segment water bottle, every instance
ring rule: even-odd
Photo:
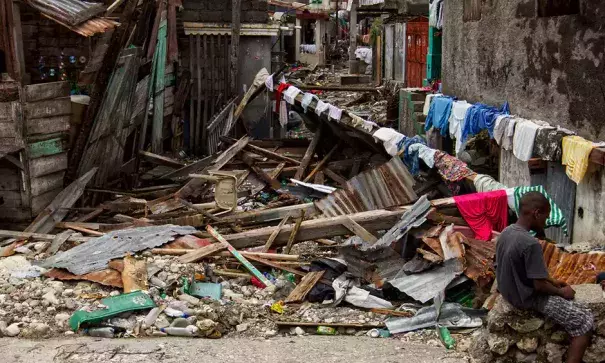
[[[96,328],[92,328],[88,330],[88,334],[93,337],[112,338],[114,337],[115,333],[114,328],[110,327],[100,327]]]
[[[179,310],[169,307],[167,307],[164,311],[165,314],[170,317],[177,318],[179,317],[186,318],[189,316],[187,314]]]
[[[162,328],[161,331],[167,334],[172,336],[176,336],[189,337],[196,336],[198,332],[198,328],[195,326],[191,325],[184,328],[180,327],[172,327]]]
[[[455,340],[454,339],[451,335],[447,327],[439,326],[437,328],[439,337],[441,341],[447,349],[451,349],[454,348],[455,344]]]
[[[155,307],[148,313],[144,320],[144,324],[146,327],[150,327],[154,324],[161,312],[161,310],[159,307]]]

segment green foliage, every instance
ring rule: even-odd
[[[381,35],[383,26],[383,20],[380,18],[375,18],[372,24],[370,31],[370,35],[371,45],[375,45],[377,37]]]

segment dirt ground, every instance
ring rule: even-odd
[[[447,353],[445,348],[401,341],[397,339],[375,339],[364,337],[305,336],[307,337],[283,337],[268,339],[225,338],[216,340],[178,338],[132,339],[71,338],[47,340],[0,339],[0,351],[3,357],[0,361],[8,363],[27,362],[43,363],[110,362],[137,362],[154,363],[191,362],[218,363],[271,362],[292,363],[296,362],[327,363],[345,362],[350,363],[362,362],[385,363],[397,362],[420,363],[439,362],[450,363],[467,362],[466,358],[457,353]]]

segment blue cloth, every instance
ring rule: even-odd
[[[419,143],[426,145],[426,142],[421,136],[417,135],[411,138],[404,138],[403,143],[404,157],[403,159],[404,163],[407,167],[412,175],[417,175],[419,171],[419,154],[418,150],[413,151],[409,152],[409,146],[414,144]]]
[[[466,141],[468,136],[475,135],[485,129],[487,129],[491,138],[493,138],[493,134],[496,120],[499,115],[503,114],[510,115],[509,105],[506,101],[500,108],[498,108],[479,103],[472,106],[468,109],[463,122],[461,136],[462,142]]]
[[[428,131],[432,127],[439,129],[442,136],[447,136],[449,132],[449,120],[452,108],[453,98],[445,96],[437,96],[433,97],[425,123],[425,131]]]

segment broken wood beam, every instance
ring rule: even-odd
[[[347,186],[347,181],[346,179],[335,172],[328,168],[323,168],[323,173],[328,177],[339,184],[342,188],[346,188]]]
[[[375,244],[378,240],[378,238],[364,228],[348,216],[344,216],[343,219],[342,224],[348,229],[363,240],[371,244]]]
[[[189,202],[182,199],[180,199],[180,202],[188,208],[189,208],[201,213],[201,214],[209,219],[213,222],[220,222],[221,220],[217,217],[208,212],[206,209],[198,207],[195,205]],[[242,229],[236,225],[232,223],[228,224],[232,230],[237,233],[242,232]]]
[[[304,300],[307,295],[311,290],[323,276],[325,272],[324,270],[320,271],[313,271],[308,273],[303,277],[301,281],[295,288],[288,296],[285,301],[285,303],[291,303],[300,302]]]
[[[0,237],[9,237],[19,239],[25,239],[40,240],[53,241],[57,235],[28,232],[15,231],[5,230],[0,230]],[[92,238],[90,237],[74,236],[70,236],[66,241],[81,243],[86,242]]]
[[[256,154],[264,156],[269,159],[281,162],[284,161],[291,164],[296,165],[300,165],[301,162],[295,159],[277,153],[254,145],[248,143],[244,148],[246,150]],[[237,140],[227,137],[221,137],[221,140],[229,144],[234,144]]]
[[[306,151],[296,173],[293,179],[301,180],[311,160],[315,154],[315,150],[321,138],[322,132],[322,128],[321,123],[315,133],[313,138]]]
[[[88,234],[94,236],[102,236],[105,234],[82,226],[77,223],[67,222],[60,222],[55,224],[55,227],[65,229],[69,229]]]
[[[280,220],[289,215],[295,215],[304,210],[306,215],[310,217],[318,213],[314,203],[305,203],[303,204],[291,205],[272,209],[254,210],[245,212],[237,213],[220,218],[220,222],[234,222],[240,224],[247,224],[245,225],[263,223]]]
[[[304,219],[305,214],[303,209],[301,212],[300,216],[296,221],[294,228],[293,228],[287,243],[285,251],[286,254],[290,254],[291,250],[292,247],[297,234]]]
[[[298,88],[302,90],[314,90],[337,91],[360,92],[378,92],[382,87],[376,87],[354,86],[327,86],[305,85],[298,86]]]
[[[155,164],[160,165],[171,167],[176,169],[181,168],[185,166],[185,164],[177,160],[166,157],[153,153],[141,150],[139,150],[139,155],[146,160]]]
[[[327,162],[334,154],[338,149],[340,145],[338,144],[332,148],[329,152],[317,165],[311,172],[303,181],[304,182],[309,182],[318,171],[322,169]]]
[[[249,167],[261,180],[265,182],[269,185],[276,190],[281,188],[281,184],[276,180],[274,179],[261,168],[255,165],[255,161],[252,158],[250,153],[244,152],[242,155],[242,159]]]
[[[264,253],[270,250],[275,239],[283,226],[289,220],[290,216],[288,213],[280,222],[277,227],[270,236],[265,245],[263,249]]]
[[[337,236],[342,236],[350,233],[349,229],[342,225],[342,216],[317,219],[303,221],[294,242],[299,242]],[[364,228],[370,230],[385,230],[391,228],[411,206],[403,206],[390,210],[376,210],[350,214],[349,217]],[[276,227],[265,227],[250,231],[224,236],[234,247],[240,249],[259,245],[274,232]],[[274,245],[283,245],[287,243],[289,237],[294,227],[293,223],[284,226],[277,235]],[[453,198],[444,198],[431,201],[431,204],[435,207],[443,207],[454,206],[455,202]]]
[[[239,251],[242,255],[247,257],[252,256],[266,259],[270,260],[287,261],[298,261],[300,257],[299,255],[289,255],[273,253],[252,252],[246,251]],[[155,248],[151,250],[152,254],[162,255],[166,255],[181,256],[200,249],[163,248]],[[212,255],[214,256],[229,257],[233,255],[227,251],[224,251]]]
[[[190,252],[179,257],[179,262],[184,263],[191,263],[196,262],[206,257],[216,253],[226,248],[224,244],[219,243],[215,243],[198,249],[193,250]]]

